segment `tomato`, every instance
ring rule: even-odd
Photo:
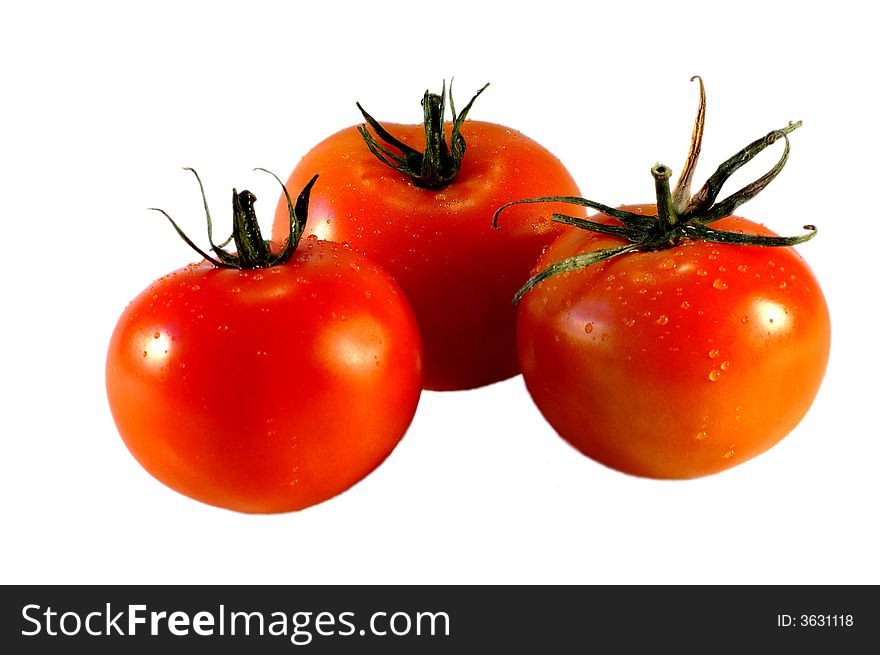
[[[513,199],[552,192],[577,195],[577,186],[559,159],[536,142],[517,131],[498,124],[469,120],[459,127],[468,147],[453,180],[438,188],[423,188],[406,174],[392,169],[373,155],[355,125],[342,130],[316,145],[293,170],[287,183],[292,189],[302,187],[312,171],[320,171],[322,184],[313,191],[311,203],[312,220],[305,232],[326,239],[347,243],[370,256],[393,275],[413,306],[421,330],[425,355],[424,383],[427,389],[448,390],[478,387],[510,377],[520,372],[515,347],[515,310],[510,300],[544,249],[563,229],[551,221],[551,213],[564,207],[550,204],[538,210],[512,207],[499,231],[492,228],[492,214],[497,207]],[[386,131],[415,150],[424,149],[426,128],[422,125],[384,124]],[[274,239],[284,238],[286,214],[282,198],[276,217]],[[444,135],[454,143],[454,123],[446,122]]]
[[[415,316],[393,279],[374,263],[349,248],[313,238],[304,239],[286,263],[245,270],[204,261],[181,268],[155,281],[131,302],[121,316],[111,338],[106,365],[107,394],[114,419],[127,448],[147,471],[174,490],[208,504],[242,512],[265,513],[304,509],[344,491],[376,468],[390,453],[410,425],[421,393],[421,345]]]
[[[796,426],[811,406],[825,373],[830,349],[830,318],[821,288],[807,264],[792,246],[812,238],[816,228],[799,237],[783,237],[731,212],[766,186],[779,173],[789,154],[788,133],[801,125],[795,122],[756,141],[725,162],[696,195],[689,196],[690,176],[699,152],[705,101],[701,86],[701,105],[687,166],[674,195],[669,188],[670,169],[659,164],[653,168],[658,204],[614,209],[582,198],[577,204],[601,210],[587,220],[559,218],[574,225],[547,249],[518,297],[517,347],[527,389],[549,423],[570,444],[598,462],[629,474],[655,478],[692,478],[716,473],[748,460],[776,444]],[[722,183],[768,145],[784,138],[786,151],[772,171],[723,200],[715,202]]]
[[[819,389],[829,357],[830,321],[825,299],[811,270],[794,249],[724,244],[693,240],[668,250],[628,253],[584,269],[553,276],[522,297],[518,318],[518,350],[527,388],[542,413],[559,434],[580,451],[603,464],[631,474],[657,478],[691,478],[719,472],[762,453],[787,435],[805,415]],[[550,246],[537,268],[577,254],[620,245],[620,238],[572,230]],[[715,223],[719,228],[765,235],[773,233],[743,218],[729,217]]]

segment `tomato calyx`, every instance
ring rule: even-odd
[[[667,166],[658,163],[650,170],[654,178],[657,203],[657,216],[652,216],[631,212],[579,197],[561,196],[522,199],[510,202],[497,209],[493,217],[493,227],[498,228],[498,218],[502,211],[513,205],[543,202],[561,202],[591,208],[620,221],[620,226],[554,213],[552,220],[590,231],[614,236],[627,241],[624,245],[587,252],[558,261],[532,276],[514,296],[514,305],[533,287],[550,277],[564,272],[582,269],[602,261],[631,252],[651,252],[675,247],[686,240],[701,240],[719,243],[771,247],[785,247],[797,245],[814,237],[818,229],[813,225],[805,225],[806,234],[787,237],[747,234],[712,228],[711,223],[731,215],[738,207],[757,195],[781,172],[789,156],[790,148],[788,134],[801,126],[801,121],[793,122],[754,141],[721,164],[697,193],[690,195],[691,179],[700,153],[705,115],[705,94],[702,79],[695,75],[700,85],[700,101],[686,165],[673,192],[668,183],[673,171]],[[733,173],[781,138],[785,143],[783,154],[769,171],[750,184],[721,200],[717,200],[723,185]]]
[[[475,100],[488,87],[488,83],[476,92],[460,114],[456,113],[450,84],[449,99],[452,115],[452,127],[450,140],[447,145],[444,126],[446,87],[444,80],[441,94],[435,94],[426,89],[421,102],[424,114],[425,149],[423,153],[407,145],[392,135],[358,103],[356,104],[367,124],[357,126],[358,130],[371,152],[381,161],[395,170],[408,176],[417,187],[429,189],[439,189],[452,182],[459,170],[466,148],[465,140],[461,133],[461,128]],[[376,136],[371,133],[367,125],[375,132]],[[386,147],[392,146],[397,152]]]
[[[210,250],[215,256],[210,255],[193,242],[170,216],[163,209],[149,208],[161,213],[167,218],[178,234],[190,247],[216,267],[246,270],[267,268],[285,263],[290,260],[298,245],[305,228],[310,194],[319,175],[314,175],[300,193],[294,205],[285,185],[274,173],[261,168],[254,169],[271,174],[281,185],[287,203],[290,220],[289,235],[283,247],[277,251],[272,250],[271,241],[263,238],[254,207],[256,196],[248,190],[240,192],[233,188],[233,232],[222,244],[216,244],[213,239],[213,225],[202,181],[194,169],[186,167],[195,176],[200,189],[207,222],[207,231]],[[232,241],[237,251],[231,252],[224,249]]]

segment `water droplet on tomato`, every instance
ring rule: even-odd
[[[717,349],[713,349],[708,352],[708,356],[711,358],[717,358],[720,353],[721,352]]]
[[[683,301],[680,306],[681,308],[686,310],[687,309],[690,307],[690,303],[687,301]]]
[[[700,277],[705,277],[708,275],[707,271],[701,268],[696,270],[696,275]]]
[[[626,318],[628,319],[624,319],[624,324],[628,327],[634,326],[635,322],[636,322],[634,318]]]
[[[726,360],[721,363],[720,367],[721,371],[725,371],[729,369],[731,362],[727,360]]]
[[[741,322],[744,324],[748,323],[749,322],[749,318],[748,316],[744,316],[741,318]]]
[[[731,444],[728,451],[722,456],[725,459],[730,459],[735,456],[735,450],[736,446],[735,444]]]
[[[593,330],[593,324],[594,323],[590,322],[586,324],[585,323],[584,329],[587,334],[591,333]]]
[[[747,265],[743,264],[742,264],[737,267],[738,272],[739,271],[742,272],[746,272],[748,269]]]
[[[161,333],[160,332],[156,332],[153,334],[153,338],[155,339],[159,339],[161,337]]]
[[[716,279],[715,279],[712,286],[716,289],[720,290],[724,290],[728,288],[728,284],[719,278]]]
[[[672,269],[676,267],[676,263],[674,259],[670,257],[666,257],[660,264],[660,268],[664,270],[668,270]]]
[[[712,369],[708,376],[708,379],[713,382],[718,380],[721,376],[721,371],[717,369]]]
[[[708,435],[706,431],[701,431],[696,434],[694,438],[697,440],[703,440],[707,439]]]
[[[655,322],[658,325],[665,325],[667,324],[669,319],[666,315],[660,315]]]

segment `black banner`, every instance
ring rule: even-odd
[[[196,653],[228,648],[250,653],[337,653],[360,652],[407,653],[447,653],[483,647],[514,649],[518,652],[632,652],[635,648],[676,652],[717,652],[719,648],[743,647],[765,652],[811,647],[811,652],[854,652],[860,645],[879,642],[880,604],[875,587],[833,586],[482,586],[470,587],[454,586],[181,586],[8,586],[2,588],[2,648],[7,653],[61,653],[83,648],[89,653],[120,653],[136,647],[164,653]]]

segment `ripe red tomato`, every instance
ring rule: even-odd
[[[555,430],[581,452],[608,466],[635,475],[659,478],[691,478],[719,472],[764,452],[791,431],[807,412],[820,386],[829,357],[830,319],[823,295],[809,267],[794,249],[735,245],[693,240],[667,250],[624,254],[589,267],[551,277],[523,296],[518,314],[518,349],[526,385],[538,407]],[[538,264],[539,269],[573,255],[621,245],[619,238],[572,229],[551,246]],[[713,224],[719,228],[769,236],[772,232],[739,217],[728,217]]]
[[[311,201],[312,220],[305,231],[318,237],[346,243],[367,254],[395,277],[412,305],[420,326],[425,352],[424,384],[427,389],[444,390],[473,388],[513,376],[519,372],[515,348],[515,310],[510,301],[542,251],[562,230],[550,217],[565,207],[553,204],[537,208],[514,207],[505,215],[501,231],[492,229],[493,210],[510,200],[549,193],[578,195],[577,186],[561,162],[546,149],[516,130],[488,122],[466,121],[460,128],[468,146],[454,179],[438,189],[420,187],[405,174],[392,169],[373,155],[354,125],[330,136],[313,148],[293,170],[287,183],[290,188],[301,188],[313,171],[321,173],[321,186],[314,189]],[[419,151],[425,146],[425,126],[388,124],[383,127],[397,139]],[[284,238],[286,219],[283,198],[276,214],[274,239]],[[445,123],[445,136],[454,143],[453,123]]]
[[[421,391],[421,346],[416,320],[402,293],[389,275],[365,257],[345,247],[311,238],[303,240],[287,263],[250,270],[216,266],[206,261],[182,268],[154,282],[130,303],[120,318],[110,341],[106,370],[107,391],[112,414],[127,447],[148,472],[173,489],[205,503],[243,512],[268,513],[302,509],[342,492],[367,475],[387,457],[411,423]]]
[[[812,225],[804,235],[784,238],[731,212],[766,187],[783,168],[789,153],[788,134],[801,125],[794,122],[757,140],[723,163],[698,193],[690,195],[690,180],[700,151],[706,97],[700,80],[701,99],[688,160],[674,194],[669,187],[670,169],[659,164],[653,168],[658,204],[615,209],[581,198],[576,204],[601,210],[588,220],[558,218],[575,226],[556,240],[540,259],[534,276],[521,288],[517,330],[519,355],[527,388],[544,416],[562,437],[591,458],[626,473],[655,478],[690,478],[716,473],[763,453],[792,430],[811,406],[826,370],[830,346],[830,317],[819,283],[793,246],[816,234]],[[784,138],[785,150],[777,165],[756,181],[716,203],[722,185],[737,170],[768,146]]]

